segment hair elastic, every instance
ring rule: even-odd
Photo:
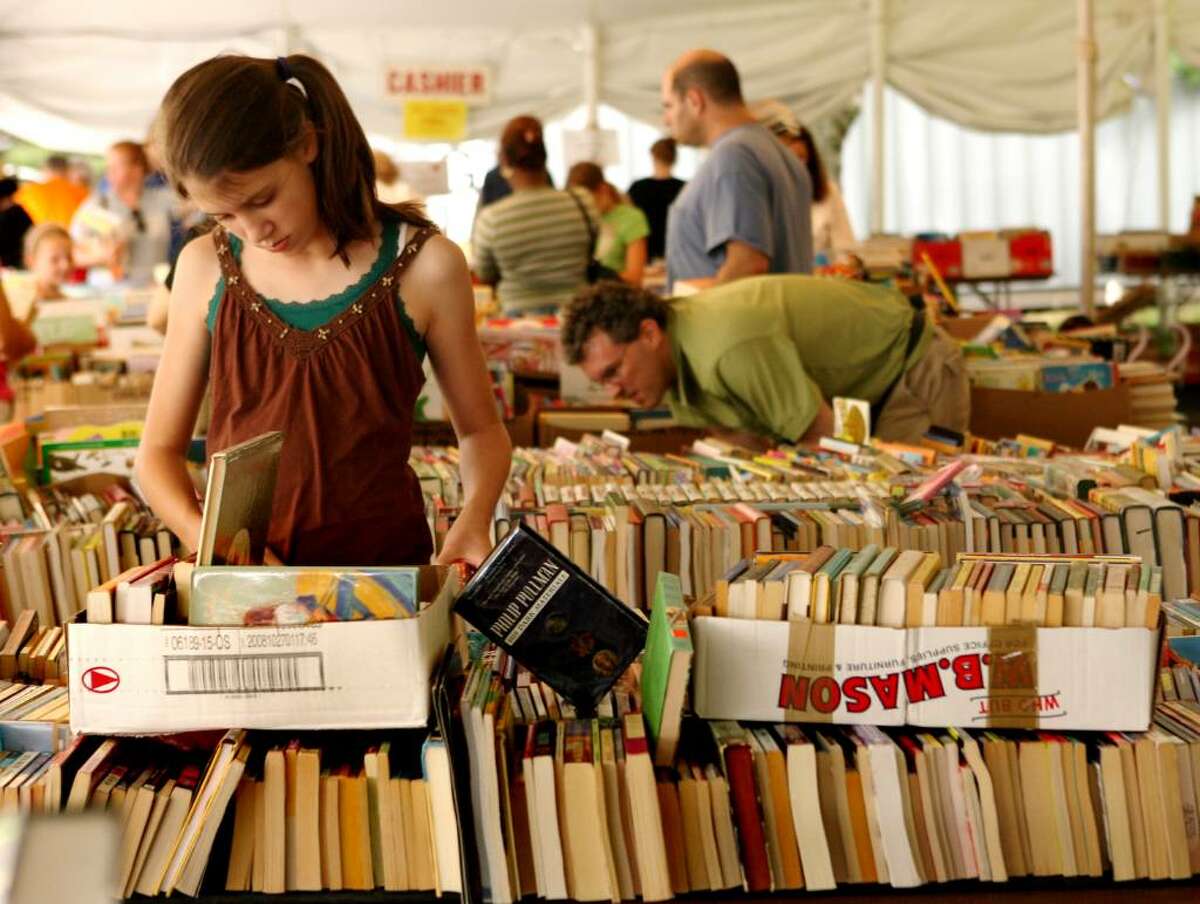
[[[304,86],[290,65],[286,57],[280,56],[275,59],[276,72],[280,80],[287,84],[295,86],[307,100],[307,92]]]

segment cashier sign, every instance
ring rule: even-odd
[[[491,73],[487,67],[478,65],[425,65],[398,64],[387,67],[385,78],[385,90],[387,95],[404,100],[447,100],[460,101],[471,106],[486,105],[490,100]]]

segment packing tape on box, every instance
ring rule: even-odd
[[[990,728],[1037,729],[1039,720],[1037,704],[1038,697],[1037,628],[1033,625],[1009,625],[987,628],[987,647],[988,651],[985,725]]]
[[[787,673],[801,675],[811,681],[814,695],[820,693],[821,684],[827,684],[836,689],[836,680],[834,676],[835,648],[835,624],[819,624],[807,621],[789,621],[788,637]],[[817,705],[803,710],[785,708],[785,722],[832,722],[834,714],[832,708],[827,712]]]

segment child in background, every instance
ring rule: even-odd
[[[423,381],[422,360],[428,353],[458,437],[464,505],[444,541],[439,562],[464,559],[477,565],[489,551],[492,513],[509,471],[511,443],[494,407],[490,383],[474,324],[474,302],[468,268],[459,248],[439,234],[416,204],[384,205],[377,196],[375,167],[366,137],[338,83],[318,60],[298,54],[273,60],[224,55],[200,63],[174,81],[157,116],[163,167],[176,191],[218,224],[212,233],[191,241],[179,255],[164,346],[137,456],[137,479],[155,511],[188,547],[197,548],[201,515],[184,459],[206,385],[211,390],[210,454],[271,430],[285,434],[268,541],[287,564],[416,565],[430,561],[432,546],[419,480],[408,464],[415,409]]]
[[[67,230],[56,224],[46,223],[35,227],[26,234],[24,251],[26,267],[34,279],[34,302],[63,299],[62,283],[68,281],[74,269],[72,239]]]

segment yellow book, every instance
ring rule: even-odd
[[[1030,563],[1022,563],[1017,565],[1012,578],[1005,592],[1005,608],[1004,623],[1008,625],[1018,624],[1021,620],[1021,606],[1032,567]]]
[[[906,589],[905,623],[906,627],[919,627],[922,623],[922,613],[925,589],[941,567],[941,559],[938,553],[931,552],[926,554],[922,560],[908,577]]]
[[[1017,622],[1021,624],[1043,624],[1045,615],[1044,604],[1039,613],[1039,593],[1043,584],[1043,578],[1053,569],[1049,566],[1038,564],[1031,566],[1025,587],[1020,599],[1018,617]]]
[[[959,627],[963,625],[965,590],[974,567],[973,563],[961,563],[958,567],[952,583],[939,593],[937,620],[937,626]]]

